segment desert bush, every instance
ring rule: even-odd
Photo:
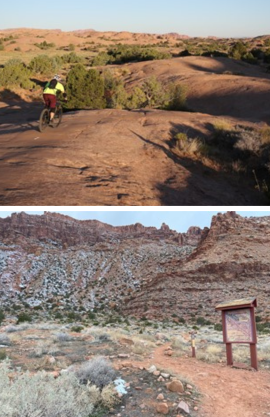
[[[141,87],[142,90],[146,97],[147,105],[150,107],[158,107],[162,105],[164,103],[165,95],[162,85],[157,79],[155,76],[152,76],[147,79],[144,82]]]
[[[74,52],[71,52],[71,53],[63,55],[61,58],[63,63],[78,63],[78,64],[83,62],[83,58],[79,56]]]
[[[25,312],[23,312],[19,314],[17,318],[17,324],[24,322],[30,322],[32,321],[32,317],[27,313]]]
[[[251,53],[253,52],[248,52],[244,54],[243,54],[241,59],[251,64],[256,64],[258,63],[258,59]]]
[[[4,68],[0,70],[0,86],[8,87],[17,86],[25,89],[34,88],[34,83],[30,81],[30,72],[22,61],[18,59],[12,59],[5,64]]]
[[[55,340],[61,342],[68,342],[73,340],[73,339],[69,334],[65,333],[57,333],[55,336]]]
[[[144,108],[147,103],[146,95],[140,87],[135,87],[133,91],[130,95],[128,99],[127,106],[128,108],[133,109]]]
[[[223,328],[221,323],[216,323],[214,326],[214,330],[218,331],[222,331]]]
[[[153,60],[157,60],[171,58],[171,54],[169,53],[161,52],[156,49],[135,45],[119,45],[116,47],[108,50],[108,54],[110,57],[109,63],[113,63],[120,64],[128,62]]]
[[[127,104],[128,96],[128,95],[125,90],[123,82],[121,79],[115,77],[112,72],[107,70],[108,71],[105,71],[103,75],[104,79],[104,93],[106,101],[106,107],[111,108],[125,108]]]
[[[264,56],[264,63],[268,63],[269,65],[270,61],[270,49],[269,49],[265,51]]]
[[[270,126],[269,128],[268,126],[260,130],[261,142],[263,144],[270,144]]]
[[[9,346],[11,345],[11,341],[9,337],[8,336],[4,334],[0,334],[0,345],[4,345]]]
[[[238,60],[242,59],[242,58],[247,52],[247,48],[245,44],[241,41],[239,41],[235,43],[234,44],[231,48],[229,52],[229,56],[233,58],[234,59]]]
[[[90,311],[89,310],[88,315],[89,319],[93,320],[94,319],[96,318],[96,314],[94,312]]]
[[[68,321],[80,320],[80,318],[81,318],[79,314],[73,311],[71,311],[67,313],[67,318],[70,320]]]
[[[101,389],[110,384],[116,377],[116,371],[112,367],[109,361],[102,357],[98,357],[90,361],[82,364],[75,372],[76,376],[82,384],[87,384],[88,382],[96,386]]]
[[[82,326],[76,325],[78,326],[72,326],[71,329],[72,332],[80,332],[85,328]]]
[[[15,326],[10,325],[5,329],[6,333],[10,333],[19,331],[20,330],[19,328]]]
[[[103,51],[101,52],[93,58],[91,66],[102,66],[106,65],[111,62],[112,57],[106,52]]]
[[[46,55],[40,55],[36,57],[35,57],[30,61],[29,66],[30,71],[35,74],[39,74],[46,75],[50,76],[57,72],[61,67],[62,62],[60,57],[56,56],[57,57],[50,57]]]
[[[16,374],[12,381],[9,380],[10,369],[6,360],[0,367],[0,401],[1,417],[89,417],[94,408],[88,386],[81,385],[76,377],[74,373],[66,373],[56,379],[52,376],[44,372],[37,372],[34,376],[28,373],[20,374]]]
[[[55,46],[55,44],[53,43],[47,43],[46,41],[42,41],[44,42],[38,43],[33,44],[43,50],[48,50],[46,49],[54,48]]]
[[[2,323],[5,318],[5,315],[3,311],[1,309],[0,312],[0,325]]]
[[[3,51],[5,49],[4,45],[0,40],[0,51]]]
[[[265,322],[263,323],[259,322],[261,323],[256,323],[256,327],[258,332],[266,333],[270,333],[270,322]]]
[[[185,86],[179,84],[171,83],[167,86],[166,92],[166,98],[167,104],[166,102],[165,108],[168,110],[173,110],[177,111],[186,109],[186,100],[187,90]]]
[[[1,349],[0,352],[0,361],[2,361],[6,359],[7,358],[7,354],[5,350],[3,349]]]
[[[67,79],[66,90],[68,98],[68,108],[105,108],[106,104],[104,97],[104,80],[101,76],[97,70],[91,69],[88,72],[82,64],[77,64],[69,73]]]

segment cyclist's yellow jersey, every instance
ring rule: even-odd
[[[61,83],[57,82],[57,83],[54,89],[50,88],[49,87],[50,82],[48,82],[45,87],[43,91],[43,94],[51,94],[56,96],[58,91],[62,92],[63,93],[65,92],[64,87]]]

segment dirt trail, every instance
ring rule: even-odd
[[[153,358],[142,364],[148,367],[153,364],[160,369],[167,370],[180,375],[188,380],[196,386],[202,395],[201,406],[199,413],[200,417],[257,417],[270,415],[270,372],[263,370],[259,370],[259,372],[229,367],[223,364],[209,364],[195,359],[183,357],[177,358],[163,355],[167,345],[163,345],[154,351]]]

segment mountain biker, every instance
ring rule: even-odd
[[[58,92],[62,93],[65,99],[66,99],[67,96],[65,92],[64,86],[60,83],[61,79],[61,78],[57,73],[52,80],[47,82],[43,91],[43,98],[46,105],[50,110],[50,121],[51,123],[53,119],[55,114],[56,104],[56,97]]]

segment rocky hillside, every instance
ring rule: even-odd
[[[190,320],[200,316],[211,319],[220,317],[214,308],[218,302],[243,297],[257,297],[260,315],[265,319],[270,318],[270,311],[267,300],[270,292],[270,268],[269,253],[270,231],[270,217],[260,218],[244,218],[232,212],[213,216],[211,227],[203,230],[193,227],[183,234],[173,231],[165,224],[159,229],[138,224],[122,227],[115,227],[96,221],[79,221],[67,216],[45,212],[43,216],[35,216],[22,213],[0,220],[0,297],[2,308],[10,308],[11,312],[21,307],[54,312],[76,311],[82,313],[94,308],[99,310],[116,309],[124,314],[150,318],[173,317],[177,320],[183,318]]]
[[[44,309],[63,310],[88,310],[95,307],[103,309],[109,307],[120,308],[123,298],[139,290],[149,275],[155,275],[165,270],[166,262],[170,259],[184,259],[190,255],[201,239],[202,231],[198,227],[190,228],[187,233],[181,234],[171,230],[167,225],[163,224],[160,229],[145,227],[140,224],[122,227],[115,227],[96,221],[79,221],[67,216],[45,212],[43,216],[35,216],[22,213],[0,220],[0,289],[1,304],[6,307],[22,305]]]
[[[144,311],[147,316],[156,317],[169,313],[179,317],[191,318],[197,315],[206,318],[219,318],[220,313],[215,313],[214,308],[221,301],[250,297],[256,297],[258,301],[258,311],[265,319],[270,321],[269,297],[270,291],[270,261],[269,257],[270,241],[270,217],[252,218],[244,218],[233,212],[213,216],[211,228],[203,234],[205,238],[200,241],[196,250],[180,264],[177,259],[170,259],[166,264],[165,272],[161,272],[149,278],[139,293],[130,298],[124,309],[127,314],[139,314]]]

